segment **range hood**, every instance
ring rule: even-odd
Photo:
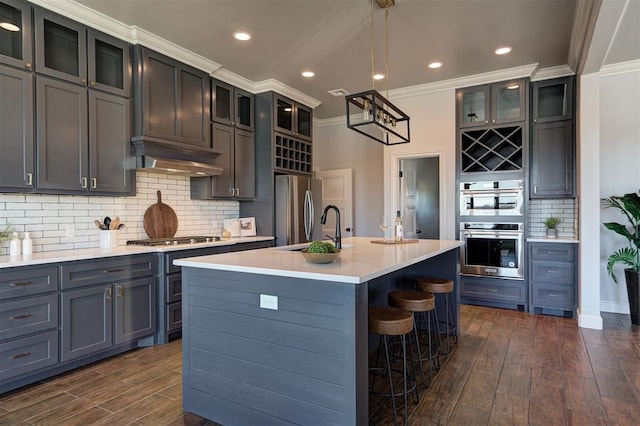
[[[205,148],[146,137],[137,137],[131,139],[133,152],[136,159],[136,169],[150,172],[195,177],[222,175],[223,168],[214,164],[216,158],[221,152],[210,148]]]

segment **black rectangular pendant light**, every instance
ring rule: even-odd
[[[349,95],[346,96],[346,113],[347,127],[360,133],[385,145],[393,145],[406,143],[410,143],[409,123],[410,117],[390,102],[376,90],[372,89],[367,91]]]

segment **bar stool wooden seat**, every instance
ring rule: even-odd
[[[420,277],[416,279],[417,288],[423,291],[431,293],[436,297],[439,295],[444,298],[445,312],[445,320],[440,320],[436,306],[435,312],[441,351],[445,354],[448,354],[450,350],[450,336],[456,345],[458,341],[457,326],[453,310],[453,305],[451,299],[451,294],[454,289],[454,285],[453,280],[435,277]],[[444,352],[440,336],[446,334],[447,348]]]
[[[433,294],[417,290],[398,290],[388,293],[388,305],[394,307],[399,308],[413,313],[414,321],[414,326],[413,328],[418,356],[418,361],[423,382],[426,388],[431,385],[433,378],[433,367],[439,368],[438,357],[438,351],[432,345],[431,335],[433,331],[431,327],[431,323],[432,316],[435,312],[435,298]],[[424,351],[420,344],[419,334],[419,330],[423,331],[427,338],[428,353],[424,353]],[[425,361],[429,363],[429,382],[426,382],[423,365]],[[419,329],[418,324],[421,319],[426,328]]]
[[[391,398],[395,424],[398,425],[398,419],[395,398],[402,395],[404,399],[404,424],[408,424],[408,401],[407,399],[409,392],[414,392],[415,402],[417,405],[418,399],[415,380],[415,374],[413,378],[408,375],[407,364],[406,335],[412,332],[414,324],[412,312],[392,307],[370,307],[368,311],[368,324],[369,332],[380,335],[380,343],[377,350],[379,355],[381,350],[381,346],[384,346],[385,356],[385,366],[381,367],[376,366],[368,369],[374,372],[373,382],[370,388],[370,393]],[[391,361],[389,353],[389,346],[388,337],[400,337],[403,365],[402,369],[403,385],[403,393],[395,393],[392,375]],[[375,380],[377,372],[382,369],[386,372],[389,382],[389,393],[374,390]],[[408,381],[412,379],[410,387]]]

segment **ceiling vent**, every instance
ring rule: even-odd
[[[340,88],[341,89],[337,89],[329,90],[328,93],[335,97],[343,97],[349,95],[349,92],[344,89]]]

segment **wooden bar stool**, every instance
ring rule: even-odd
[[[433,349],[431,335],[433,331],[431,328],[431,320],[432,316],[435,312],[435,298],[433,294],[417,290],[397,290],[388,293],[388,305],[394,307],[399,308],[413,313],[414,319],[414,325],[413,329],[416,343],[419,364],[423,382],[426,388],[431,385],[433,378],[433,365],[438,363],[438,351]],[[420,344],[418,323],[421,316],[426,327],[425,332],[427,337],[428,347],[428,354],[424,354]],[[429,384],[425,378],[423,364],[426,360],[429,364]]]
[[[451,294],[454,288],[454,284],[452,280],[433,277],[420,277],[416,279],[417,286],[420,290],[434,294],[436,297],[439,295],[444,298],[445,310],[445,321],[439,320],[437,305],[435,311],[440,345],[442,353],[447,354],[450,352],[450,335],[456,345],[458,341],[457,332],[457,325],[453,311],[453,307],[451,299]],[[442,348],[441,335],[446,334],[447,346],[446,353]],[[444,325],[444,331],[441,326]]]
[[[407,364],[406,335],[410,333],[413,329],[413,316],[411,312],[391,307],[370,307],[368,311],[368,324],[369,332],[380,335],[380,343],[377,350],[379,356],[382,344],[384,346],[386,365],[382,367],[377,366],[369,369],[374,372],[373,382],[369,391],[373,394],[389,397],[391,398],[394,416],[394,421],[397,426],[398,422],[397,412],[395,398],[402,395],[404,399],[404,424],[407,425],[408,421],[408,402],[407,397],[409,392],[415,391],[415,403],[418,404],[418,398],[415,380],[415,374],[410,387],[407,381],[412,378],[408,375]],[[403,365],[402,369],[403,383],[403,393],[395,393],[392,377],[392,372],[391,361],[389,354],[389,346],[388,337],[400,337],[402,352],[402,357]],[[389,382],[389,393],[383,393],[374,390],[376,374],[378,370],[385,370],[385,366]]]

